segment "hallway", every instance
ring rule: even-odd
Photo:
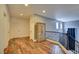
[[[79,19],[79,17],[76,16],[79,9],[75,9],[78,8],[79,8],[79,5],[66,5],[62,4],[64,5],[59,4],[61,5],[54,4],[56,5],[50,4],[36,4],[38,5],[34,4],[30,4],[27,6],[24,4],[4,4],[0,5],[0,17],[1,15],[0,20],[0,53],[4,53],[4,50],[5,49],[5,54],[6,53],[32,53],[30,54],[35,53],[35,54],[38,53],[47,53],[45,54],[50,53],[54,53],[52,52],[51,51],[51,50],[54,44],[49,41],[46,40],[49,39],[52,41],[58,42],[58,46],[60,45],[59,49],[60,47],[62,49],[66,52],[64,53],[67,53],[67,48],[71,47],[72,45],[72,50],[74,47],[75,52],[77,51],[79,54],[79,46],[78,48],[79,43],[77,42],[79,39],[79,35],[78,37],[79,29],[78,31],[79,25],[79,24],[78,20],[75,19]],[[73,43],[71,38],[69,38],[70,41],[68,41],[67,37],[68,39],[67,32],[68,28],[77,28],[77,34],[74,39],[75,39],[77,40],[73,42],[75,43]],[[20,37],[29,37],[29,39],[26,38],[26,39]],[[34,42],[36,41],[41,41],[40,43]],[[4,48],[6,48],[10,49],[10,50],[8,50],[6,49]],[[12,48],[13,51],[10,51]],[[70,44],[70,47],[69,44],[70,43],[71,43],[73,44]],[[71,16],[72,18],[72,19],[70,18]],[[19,46],[16,45],[20,44],[19,45]],[[75,15],[74,13],[75,11]],[[65,35],[63,35],[64,33]],[[17,50],[16,48],[17,46]],[[14,44],[15,43],[17,44]],[[24,49],[26,50],[23,50]],[[31,50],[28,50],[29,49]]]

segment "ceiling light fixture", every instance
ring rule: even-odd
[[[25,6],[28,6],[28,4],[25,4]]]
[[[46,13],[46,10],[41,11],[44,13]]]
[[[22,12],[20,15],[21,16],[23,16]]]

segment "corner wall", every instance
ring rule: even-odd
[[[56,20],[43,17],[42,17],[38,15],[32,15],[30,18],[30,38],[34,40],[35,42],[34,36],[35,38],[34,33],[35,32],[34,29],[35,31],[34,27],[37,22],[45,23],[46,25],[46,31],[51,31],[62,32],[64,31],[60,29],[56,29],[56,22],[62,23],[63,22],[56,21]],[[55,35],[54,34],[53,39],[58,41],[59,40],[58,35],[59,36],[57,33],[58,36]]]
[[[7,46],[9,38],[9,29],[10,31],[9,26],[10,26],[9,23],[10,23],[9,20],[10,19],[9,16],[8,12],[7,7],[6,5],[0,4],[0,53],[3,53],[4,52],[4,48]]]

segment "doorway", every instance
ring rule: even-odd
[[[68,40],[69,44],[68,43],[69,47],[69,50],[75,50],[75,28],[68,28],[67,35],[68,36]]]

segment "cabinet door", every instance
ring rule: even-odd
[[[45,40],[45,31],[46,27],[45,29],[45,23],[36,23],[35,28],[35,38],[38,42],[39,41]]]

